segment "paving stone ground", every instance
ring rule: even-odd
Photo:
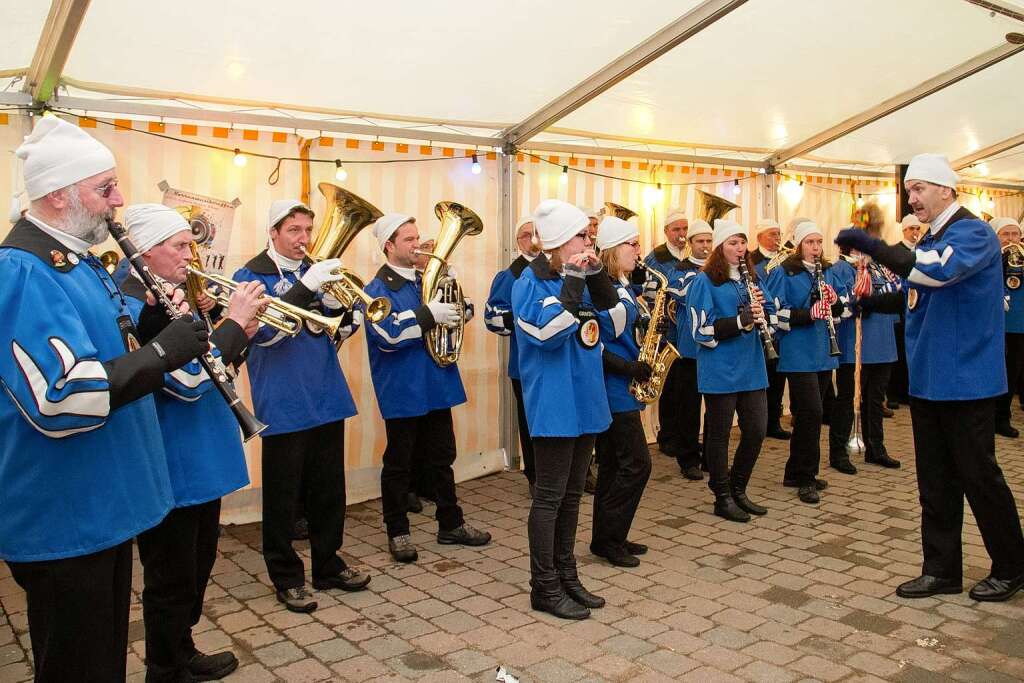
[[[713,517],[707,484],[684,481],[672,460],[654,450],[655,468],[633,527],[632,539],[651,546],[640,568],[621,571],[588,554],[592,500],[585,496],[577,547],[585,583],[610,603],[584,622],[563,622],[529,609],[526,522],[529,504],[524,477],[508,472],[461,484],[458,491],[469,521],[495,534],[491,546],[475,549],[441,546],[434,541],[435,523],[427,514],[411,516],[421,560],[415,565],[397,565],[387,554],[379,501],[349,507],[344,554],[374,575],[368,591],[356,594],[318,593],[319,609],[309,616],[288,613],[276,602],[260,555],[260,525],[225,528],[196,643],[205,652],[232,647],[242,662],[231,681],[494,681],[498,664],[523,681],[1014,681],[1024,679],[1024,595],[1003,604],[976,604],[964,594],[909,601],[894,597],[895,586],[920,572],[919,517],[908,409],[886,422],[890,452],[905,465],[896,471],[865,465],[855,477],[824,469],[830,485],[818,507],[803,505],[780,482],[788,447],[783,442],[767,440],[748,492],[769,507],[769,515],[744,525]],[[0,683],[31,680],[24,596],[0,563]],[[140,570],[136,567],[131,615],[129,681],[144,680]],[[1000,463],[1018,499],[1024,501],[1024,449],[1021,442],[996,437]],[[969,512],[964,535],[965,584],[969,586],[987,574],[988,558]]]

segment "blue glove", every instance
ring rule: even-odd
[[[866,231],[856,228],[848,228],[839,232],[834,241],[840,247],[852,249],[867,255],[874,256],[878,248],[883,243],[880,239],[870,236]]]

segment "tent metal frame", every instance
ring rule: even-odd
[[[59,83],[64,68],[91,0],[53,0],[31,63],[26,74],[23,90],[31,95],[34,102],[43,103],[50,99]]]
[[[955,160],[951,164],[954,170],[959,170],[1019,146],[1024,145],[1024,133],[1006,139],[984,148],[973,153]]]

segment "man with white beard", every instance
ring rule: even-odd
[[[112,153],[75,126],[55,118],[43,118],[15,153],[24,161],[24,186],[31,204],[0,247],[0,317],[5,323],[0,338],[0,543],[0,559],[6,561],[16,582],[26,591],[28,620],[37,681],[121,681],[125,680],[133,537],[161,522],[173,503],[161,433],[151,393],[161,388],[165,372],[181,367],[208,348],[206,327],[190,318],[175,320],[148,344],[141,347],[122,293],[89,248],[105,240],[114,209],[122,205]],[[142,317],[159,315],[151,307]]]

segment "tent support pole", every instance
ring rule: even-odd
[[[60,82],[60,78],[91,0],[53,0],[31,63],[25,78],[23,90],[31,95],[35,103],[42,104],[49,100]]]
[[[760,204],[760,218],[769,218],[778,221],[777,195],[778,177],[774,172],[767,172],[759,176]]]
[[[515,238],[514,233],[517,209],[517,198],[516,183],[517,173],[516,150],[512,145],[506,145],[498,156],[499,164],[499,226],[501,257],[500,268],[505,268],[515,257]],[[509,353],[509,342],[502,338],[499,342],[500,386],[499,405],[499,444],[506,454],[506,462],[509,469],[517,473],[520,469],[522,455],[519,448],[518,437],[518,424],[516,404],[510,381],[507,381],[507,369]]]
[[[953,170],[959,170],[1018,146],[1024,145],[1024,132],[1022,134],[1003,140],[992,145],[961,158],[955,160],[951,163]]]

